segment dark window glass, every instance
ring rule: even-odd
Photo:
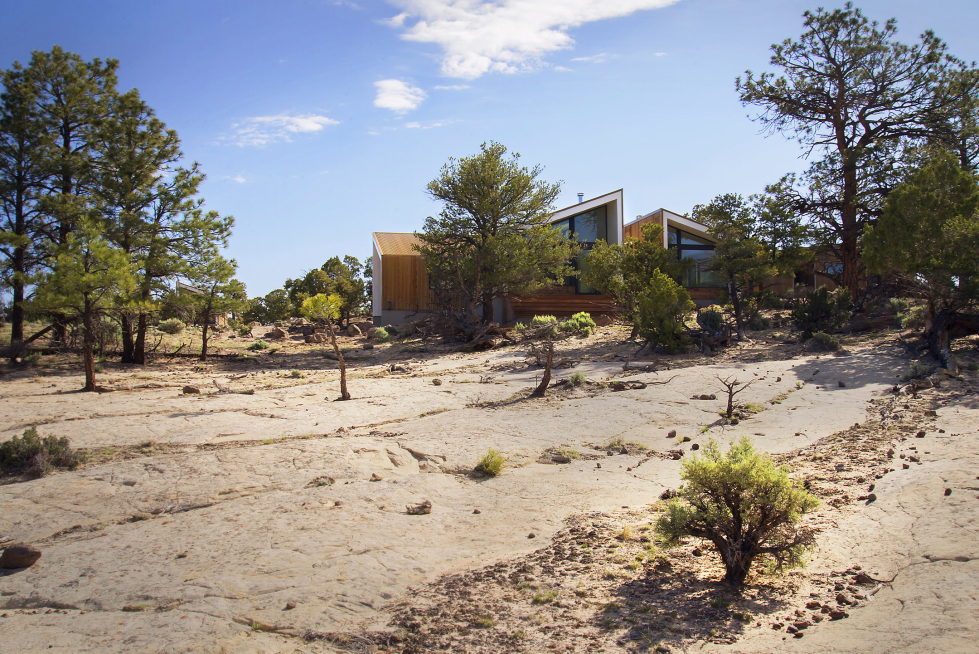
[[[671,226],[668,230],[668,247],[672,247],[677,245],[679,240],[679,230]]]
[[[563,236],[568,236],[570,230],[570,226],[569,219],[565,219],[552,223],[555,227],[559,228]]]
[[[689,288],[706,287],[723,287],[723,281],[717,273],[708,269],[713,258],[713,250],[687,250],[683,249],[681,258],[692,260],[693,263],[687,273],[684,285]]]
[[[681,245],[706,245],[711,246],[713,245],[710,241],[697,237],[685,232],[680,231],[681,239]]]

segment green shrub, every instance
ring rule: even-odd
[[[654,270],[636,302],[637,306],[635,325],[638,336],[647,343],[669,353],[678,352],[686,346],[688,338],[685,332],[684,323],[687,315],[695,306],[686,290],[669,277],[658,270]]]
[[[771,321],[757,313],[755,313],[750,318],[747,325],[750,330],[757,331],[767,329],[771,326]]]
[[[568,382],[570,386],[575,387],[580,386],[585,383],[586,379],[585,374],[579,371],[572,374],[568,377]]]
[[[848,292],[843,287],[830,292],[826,287],[821,287],[812,291],[807,292],[805,296],[792,310],[792,317],[796,326],[802,333],[803,339],[808,339],[815,332],[819,331],[828,332],[840,329],[849,320],[851,303]]]
[[[892,297],[887,300],[887,307],[897,316],[899,316],[910,308],[910,303],[909,299]]]
[[[814,509],[819,502],[797,482],[790,479],[787,469],[776,466],[770,457],[755,451],[748,438],[742,438],[724,454],[712,440],[700,455],[684,460],[681,471],[683,484],[656,524],[656,530],[666,543],[676,545],[682,538],[690,536],[711,541],[718,550],[726,570],[724,581],[737,590],[742,588],[753,561],[760,556],[769,557],[776,569],[802,566],[804,553],[815,543],[812,530],[796,527],[802,515]]]
[[[372,332],[372,340],[379,342],[387,342],[390,338],[390,334],[386,328],[382,327],[376,327]]]
[[[186,328],[186,324],[178,318],[170,318],[159,322],[157,326],[158,330],[171,335],[175,335],[181,333]]]
[[[518,335],[520,335],[527,329],[527,325],[523,322],[517,322],[513,327],[513,331]]]
[[[838,338],[825,332],[819,331],[812,334],[812,336],[809,342],[813,349],[819,351],[837,351],[840,347],[840,343]]]
[[[921,330],[926,326],[928,319],[928,310],[925,305],[909,306],[906,310],[898,314],[897,317],[901,328],[906,329]]]
[[[494,477],[500,474],[504,466],[505,460],[504,456],[498,451],[493,449],[489,449],[476,465],[474,471],[479,474]]]
[[[547,324],[552,323],[557,323],[558,321],[556,317],[552,315],[536,315],[531,318],[530,327],[533,328],[540,327]]]
[[[36,428],[32,426],[24,431],[22,437],[15,436],[10,440],[0,444],[0,472],[7,474],[25,474],[38,477],[49,473],[57,468],[74,469],[81,461],[80,455],[72,449],[67,438],[49,436],[42,438],[38,436]]]
[[[723,310],[719,305],[711,305],[698,310],[696,318],[697,324],[703,329],[710,332],[720,332],[725,325],[725,320]]]
[[[592,334],[597,325],[588,312],[579,312],[574,314],[568,319],[560,323],[560,327],[563,331],[584,336],[588,336]]]
[[[271,346],[263,340],[259,340],[247,347],[248,350],[253,351],[258,351],[267,349]]]

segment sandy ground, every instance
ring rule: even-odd
[[[611,329],[597,336],[561,343],[561,352],[579,363],[556,377],[582,372],[589,382],[577,388],[557,388],[544,400],[524,400],[539,374],[518,346],[466,355],[418,345],[357,350],[351,365],[351,402],[337,402],[336,365],[322,358],[320,348],[290,344],[277,354],[203,364],[172,362],[136,371],[110,366],[99,382],[114,392],[80,395],[78,374],[58,367],[5,375],[0,390],[1,440],[35,424],[42,435],[66,436],[97,461],[78,470],[0,486],[0,538],[35,543],[44,553],[36,566],[0,576],[0,651],[128,652],[539,651],[691,650],[702,651],[969,651],[979,631],[976,567],[979,405],[974,371],[910,398],[890,391],[909,364],[892,337],[849,344],[844,355],[810,355],[766,341],[710,359],[632,358],[633,346],[613,343]],[[615,536],[626,523],[641,531],[653,518],[646,507],[678,481],[680,462],[669,453],[716,440],[724,445],[743,435],[815,478],[824,504],[815,520],[823,531],[811,565],[721,609],[709,604],[718,591],[712,555],[691,555],[695,544],[627,566],[620,559],[641,555],[648,542]],[[687,629],[660,616],[643,630],[607,610],[613,594],[636,598],[670,597],[692,615]],[[762,409],[735,425],[722,425],[719,376],[753,382],[737,399]],[[814,621],[804,604],[833,602],[838,579],[848,579],[843,592],[864,596],[844,619]],[[504,452],[508,465],[500,477],[482,480],[467,474],[489,447]],[[876,590],[852,587],[853,565],[872,571]],[[569,555],[568,542],[591,539],[588,565]],[[459,600],[459,589],[480,588],[486,607]],[[608,380],[645,382],[643,389],[613,391]],[[433,508],[429,515],[408,515],[405,507],[428,500]],[[546,451],[576,451],[569,463],[555,464]],[[873,482],[876,502],[859,501]],[[808,620],[797,638],[785,627]],[[678,583],[685,565],[696,584]],[[740,611],[757,616],[749,622],[731,618]],[[183,394],[188,383],[203,392]],[[691,399],[712,392],[717,400]]]

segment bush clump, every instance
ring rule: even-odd
[[[486,476],[494,477],[500,474],[504,466],[505,460],[504,456],[498,451],[490,448],[485,455],[480,460],[474,468],[474,472]]]
[[[25,474],[36,477],[43,476],[58,468],[74,469],[81,463],[81,456],[70,445],[69,440],[65,437],[48,436],[43,438],[39,437],[36,428],[32,426],[24,431],[22,437],[15,436],[10,440],[0,444],[0,474]]]
[[[390,338],[390,334],[386,328],[382,327],[376,327],[372,332],[372,340],[379,342],[387,342]]]
[[[530,322],[530,327],[535,328],[543,326],[552,323],[557,323],[558,321],[556,317],[548,314],[538,315],[533,316]]]
[[[721,332],[725,325],[725,321],[723,309],[718,305],[711,305],[698,310],[696,318],[697,324],[706,331],[713,332]]]
[[[653,271],[641,295],[637,300],[637,313],[635,321],[635,329],[638,336],[647,344],[668,353],[683,351],[689,340],[685,332],[684,322],[688,314],[695,306],[685,289],[668,276],[657,269]]]
[[[796,327],[802,332],[803,339],[808,339],[817,331],[828,332],[840,329],[849,320],[851,303],[849,294],[843,287],[830,292],[827,287],[821,287],[807,293],[792,310],[792,317]]]
[[[259,340],[247,347],[248,350],[253,351],[258,351],[267,349],[271,346],[265,341],[263,340]]]
[[[838,338],[825,332],[819,331],[813,333],[810,342],[812,349],[819,351],[837,351],[840,347],[840,343]]]
[[[580,386],[584,384],[586,380],[585,374],[579,371],[572,374],[568,377],[568,384],[572,387],[576,387]]]
[[[742,438],[724,454],[713,440],[703,449],[703,454],[684,461],[681,472],[683,483],[675,499],[667,503],[666,512],[656,523],[656,530],[666,543],[674,545],[687,536],[710,540],[717,549],[726,570],[724,581],[736,590],[741,590],[754,560],[760,556],[770,557],[776,569],[802,566],[804,553],[815,543],[812,530],[796,526],[801,516],[817,507],[818,500],[789,476],[786,468],[776,466],[769,456],[756,452],[748,438]]]
[[[597,325],[588,312],[579,312],[574,314],[568,319],[560,323],[561,330],[567,332],[584,336],[590,336]]]
[[[186,324],[178,318],[171,318],[169,319],[163,320],[158,323],[157,328],[160,331],[171,335],[175,335],[181,333],[186,328]]]
[[[767,329],[771,327],[771,321],[767,318],[755,312],[748,321],[748,328],[753,331],[758,331]]]

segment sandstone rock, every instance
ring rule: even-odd
[[[350,323],[347,327],[345,331],[347,336],[354,337],[363,335],[361,330],[356,324]]]
[[[41,551],[34,547],[25,543],[14,543],[7,546],[0,558],[0,569],[20,569],[32,566],[41,556]]]
[[[844,593],[841,592],[836,595],[836,600],[837,604],[844,605],[851,605],[855,603],[851,598]]]
[[[432,384],[436,386],[439,386],[443,384],[442,380],[438,378],[434,378],[432,381]]]
[[[320,344],[328,342],[329,340],[326,334],[320,333],[313,333],[306,336],[304,340],[308,344]]]
[[[950,496],[952,493],[952,489],[950,488],[946,488],[944,491],[944,496]]]
[[[276,327],[269,331],[264,335],[264,338],[280,340],[286,338],[287,332],[280,328]]]
[[[677,431],[675,429],[668,431],[667,437],[670,438],[675,438],[677,435]]]
[[[200,394],[201,390],[198,387],[190,385],[185,385],[182,390],[183,394]]]
[[[406,505],[406,513],[409,515],[426,515],[431,513],[432,505],[431,501],[426,500],[416,505]]]
[[[693,443],[691,446],[691,451],[695,451],[700,449],[700,445],[696,443]]]
[[[376,473],[372,473],[372,475],[370,479],[371,482],[375,482],[382,481],[382,477],[381,477]]]
[[[838,620],[842,619],[847,618],[849,614],[845,611],[841,610],[834,610],[829,612],[830,620]]]

